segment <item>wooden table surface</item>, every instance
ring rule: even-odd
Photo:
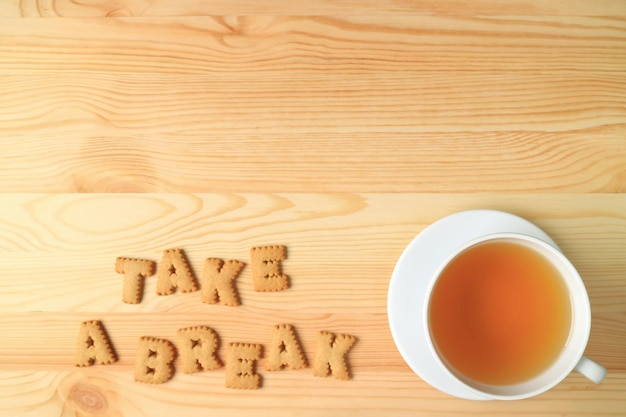
[[[626,415],[626,4],[623,0],[517,1],[227,0],[9,0],[0,2],[0,416],[217,416],[476,415],[573,416]],[[450,397],[430,387],[410,370],[396,349],[387,324],[386,297],[391,271],[404,248],[425,226],[450,213],[473,208],[503,209],[535,222],[554,238],[584,277],[592,307],[592,330],[586,354],[609,368],[605,383],[596,386],[575,372],[541,397],[515,402],[473,402]],[[348,356],[353,378],[347,381],[312,376],[312,368],[266,372],[261,359],[262,388],[250,392],[225,388],[225,369],[189,375],[179,371],[162,386],[133,382],[133,365],[140,335],[174,340],[178,328],[207,324],[219,333],[221,359],[229,342],[269,343],[273,324],[292,323],[311,364],[319,330],[351,334],[359,338]],[[198,276],[207,256],[250,262],[250,247],[283,243],[289,250],[283,266],[293,285],[285,292],[255,293],[248,265],[237,280],[241,307],[201,304],[199,293],[156,296],[156,277],[148,278],[142,304],[122,303],[122,279],[114,270],[116,256],[159,260],[164,249],[183,248]],[[119,356],[117,364],[81,368],[73,366],[78,329],[82,320],[102,320]]]

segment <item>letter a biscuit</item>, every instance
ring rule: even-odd
[[[100,321],[93,320],[83,322],[79,331],[78,342],[75,357],[75,366],[91,366],[95,364],[100,364],[104,365],[116,362],[117,358],[110,341],[106,334],[104,327]]]
[[[285,366],[291,369],[299,369],[307,367],[307,362],[296,336],[294,328],[287,324],[275,325],[272,333],[272,337],[267,354],[266,369],[269,371],[277,371]]]

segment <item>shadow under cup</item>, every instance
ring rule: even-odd
[[[479,238],[466,244],[454,251],[437,270],[427,292],[428,296],[424,314],[427,343],[435,360],[449,375],[475,394],[493,399],[519,399],[531,397],[546,391],[562,381],[574,368],[582,357],[590,334],[591,315],[588,297],[583,282],[575,268],[559,250],[545,242],[529,236],[510,233],[500,233]],[[508,369],[504,364],[500,370],[499,361],[503,357],[512,363],[518,354],[521,363],[513,363],[511,369],[524,365],[520,357],[536,354],[523,346],[528,336],[536,336],[540,331],[532,326],[544,326],[542,308],[550,308],[550,297],[546,298],[544,282],[549,279],[533,272],[535,267],[544,268],[547,275],[550,271],[564,293],[568,319],[557,324],[562,335],[555,350],[542,366],[524,377],[506,380]],[[480,375],[481,366],[486,369],[490,367],[505,374],[502,379],[491,379]],[[524,295],[525,285],[534,279],[537,285],[533,295]],[[548,334],[551,330],[542,327],[541,331]],[[534,314],[535,322],[527,323]],[[507,290],[514,298],[506,298]]]

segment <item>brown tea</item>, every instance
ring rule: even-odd
[[[436,283],[432,293],[429,308],[429,320],[431,335],[437,350],[448,366],[467,377],[480,383],[499,385],[515,384],[530,379],[545,370],[558,357],[568,338],[571,324],[571,305],[567,288],[557,269],[539,253],[520,244],[502,241],[479,243],[461,253],[447,265]]]

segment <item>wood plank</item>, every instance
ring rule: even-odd
[[[482,16],[305,16],[267,16],[228,16],[161,18],[89,19],[0,19],[0,73],[103,72],[154,74],[246,74],[325,73],[336,77],[346,74],[487,72],[492,73],[566,73],[615,72],[622,75],[626,61],[626,20],[618,17]]]
[[[0,168],[0,187],[6,192],[206,192],[420,192],[509,192],[621,193],[626,190],[626,124],[557,133],[519,130],[512,132],[414,132],[342,133],[326,125],[327,132],[316,131],[314,126],[274,134],[271,125],[254,132],[253,123],[242,122],[241,132],[218,128],[184,134],[170,133],[139,133],[131,136],[114,128],[100,130],[92,124],[96,116],[77,111],[77,119],[48,128],[43,120],[41,125],[22,129],[0,143],[3,164]],[[179,124],[162,119],[164,130],[175,130]],[[445,128],[443,119],[438,127]]]
[[[624,392],[618,388],[626,383],[626,373],[611,374],[604,385],[589,388],[581,377],[573,373],[560,385],[540,398],[515,402],[470,402],[447,397],[431,390],[420,380],[400,372],[389,372],[385,378],[376,373],[366,373],[359,382],[351,381],[359,386],[359,392],[372,399],[372,408],[360,409],[359,404],[363,399],[343,395],[345,389],[337,382],[286,373],[268,375],[267,379],[273,384],[272,392],[259,396],[249,392],[233,392],[222,387],[222,376],[218,372],[192,376],[180,375],[178,381],[168,386],[147,386],[133,382],[126,372],[80,370],[82,371],[12,371],[2,381],[0,391],[17,393],[7,398],[7,407],[0,411],[0,416],[28,416],[55,415],[68,416],[91,411],[107,412],[111,416],[134,415],[146,415],[144,410],[157,409],[169,414],[184,412],[188,416],[205,415],[208,408],[216,416],[237,415],[242,410],[253,410],[263,416],[294,414],[305,416],[329,415],[343,416],[358,408],[359,415],[374,416],[384,413],[402,416],[438,413],[449,415],[456,414],[487,413],[494,416],[524,415],[539,414],[545,416],[605,415],[619,416],[625,407]],[[181,395],[184,400],[176,403],[159,400]],[[385,399],[380,396],[381,392],[385,393]],[[317,387],[311,387],[312,381]]]
[[[621,238],[626,230],[626,196],[622,194],[600,194],[591,199],[587,195],[495,194],[410,194],[328,194],[40,194],[0,194],[0,267],[11,272],[15,279],[2,281],[0,287],[6,296],[0,304],[0,312],[50,311],[117,312],[179,311],[197,315],[207,307],[194,295],[156,297],[156,279],[147,279],[144,302],[139,305],[128,305],[121,302],[121,278],[113,270],[116,256],[139,257],[159,262],[164,249],[182,247],[199,277],[206,257],[216,257],[249,263],[250,247],[267,244],[286,244],[289,252],[286,270],[293,278],[292,291],[271,295],[281,300],[278,304],[267,303],[268,310],[291,311],[296,304],[299,311],[314,314],[322,304],[331,312],[385,313],[387,285],[396,261],[407,244],[427,225],[448,214],[465,209],[490,208],[512,212],[533,221],[549,233],[584,276],[595,312],[622,313],[626,289],[621,285],[625,263],[626,242]],[[267,295],[253,291],[249,267],[242,271],[238,285],[244,305],[266,305]]]
[[[480,0],[469,2],[454,0],[418,0],[406,1],[398,0],[382,2],[371,0],[320,0],[313,2],[296,2],[285,0],[259,0],[252,2],[241,0],[182,0],[174,3],[166,0],[149,1],[129,0],[79,2],[68,0],[10,0],[0,3],[0,17],[78,17],[163,16],[192,16],[233,14],[312,15],[381,14],[429,14],[452,15],[466,14],[489,15],[584,15],[607,16],[625,15],[626,7],[621,0],[574,0],[570,1],[556,0],[548,2],[540,0]]]
[[[163,338],[176,343],[176,333],[178,329],[194,326],[209,326],[218,333],[222,345],[218,352],[220,358],[226,358],[226,345],[232,342],[257,343],[267,346],[271,339],[271,330],[274,325],[288,323],[295,327],[308,363],[313,362],[317,333],[322,330],[353,335],[359,339],[349,354],[350,368],[355,375],[384,369],[407,371],[407,367],[395,346],[389,332],[385,303],[365,310],[357,308],[352,312],[339,312],[322,301],[314,311],[297,309],[291,312],[283,307],[290,301],[283,297],[267,296],[264,301],[250,302],[245,306],[235,307],[202,305],[195,294],[194,300],[200,308],[192,310],[176,307],[175,303],[185,297],[189,299],[192,295],[172,297],[173,307],[168,311],[160,311],[137,313],[130,308],[121,313],[93,312],[51,313],[47,312],[3,313],[0,317],[0,330],[3,335],[3,342],[0,346],[0,370],[73,370],[77,336],[82,321],[101,320],[119,357],[119,362],[106,366],[132,374],[138,339],[143,336]],[[604,365],[610,373],[626,371],[626,359],[623,354],[626,343],[626,321],[622,312],[596,314],[594,310],[592,326],[593,331],[585,353]],[[264,369],[265,359],[260,359],[260,369]],[[174,366],[181,367],[179,358]],[[298,373],[311,374],[310,370]]]
[[[359,139],[365,143],[372,141],[381,151],[394,152],[378,142],[388,135],[405,154],[411,142],[427,141],[430,148],[435,132],[450,141],[478,133],[486,140],[505,141],[504,146],[518,147],[543,141],[517,137],[521,131],[534,135],[564,132],[574,135],[595,128],[591,133],[602,135],[598,142],[621,135],[626,121],[626,89],[623,75],[599,74],[594,76],[465,74],[453,77],[421,74],[365,75],[346,75],[334,78],[323,75],[296,75],[283,77],[227,75],[222,76],[194,75],[181,80],[179,76],[169,75],[136,76],[91,74],[53,74],[5,75],[0,79],[2,120],[0,131],[5,137],[26,139],[35,134],[44,137],[63,134],[66,142],[57,145],[72,147],[76,141],[86,135],[116,138],[157,135],[193,140],[188,146],[207,146],[213,153],[229,146],[218,143],[236,139],[244,146],[252,146],[255,138],[295,141],[301,136],[306,151],[315,150],[312,139],[327,140],[318,147],[321,152],[334,141],[341,145],[347,139]],[[151,148],[160,151],[157,141]]]
[[[471,402],[446,396],[431,389],[421,380],[404,372],[388,371],[362,373],[359,381],[336,381],[318,378],[289,371],[263,375],[268,386],[264,393],[224,389],[223,384],[223,371],[218,370],[194,375],[177,375],[177,379],[161,386],[150,386],[133,382],[130,373],[109,370],[46,371],[7,371],[0,387],[0,394],[6,394],[6,405],[0,412],[0,416],[24,416],[59,415],[64,416],[105,414],[113,416],[143,415],[144,410],[157,409],[166,414],[183,413],[189,417],[206,415],[208,409],[215,416],[248,415],[251,411],[260,416],[316,416],[322,414],[332,416],[344,416],[354,411],[356,402],[363,404],[366,398],[368,406],[358,410],[359,415],[368,416],[390,415],[413,416],[417,413],[427,416],[480,413],[496,416],[529,415],[534,414],[553,417],[588,415],[621,416],[626,405],[623,388],[626,383],[626,372],[610,374],[604,384],[590,387],[581,376],[572,373],[557,387],[538,398],[512,402]],[[174,397],[182,399],[176,401],[163,400]]]

